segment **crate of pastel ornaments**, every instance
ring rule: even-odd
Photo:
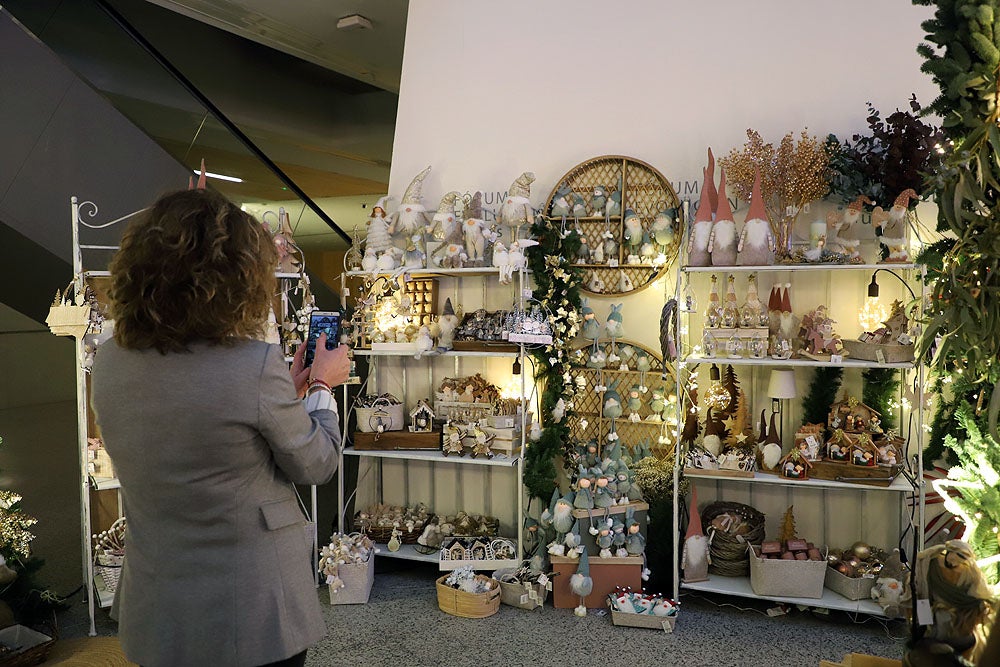
[[[620,626],[634,627],[661,630],[669,634],[673,632],[679,609],[679,603],[666,597],[649,595],[644,592],[636,593],[627,588],[617,590],[613,593],[608,595],[608,606],[611,611],[613,625]]]
[[[363,604],[368,602],[374,579],[374,554],[378,551],[370,538],[359,533],[354,533],[349,535],[339,534],[332,535],[330,545],[322,547],[319,570],[328,585],[331,605],[348,604]]]
[[[764,542],[760,545],[749,547],[750,577],[751,588],[757,596],[772,596],[814,598],[822,598],[827,561],[821,550],[803,540],[793,539],[786,542]]]

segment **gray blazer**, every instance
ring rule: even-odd
[[[124,350],[110,340],[98,350],[92,374],[92,401],[107,449],[121,482],[127,524],[126,555],[118,592],[120,640],[126,657],[146,667],[172,666],[248,667],[281,660],[304,650],[326,635],[311,569],[314,556],[292,483],[323,484],[331,479],[336,469],[341,438],[335,411],[321,409],[308,414],[297,397],[279,347],[248,339],[231,346],[194,345],[190,353]]]

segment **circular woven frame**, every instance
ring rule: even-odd
[[[709,573],[732,577],[749,576],[749,561],[746,548],[751,544],[759,544],[763,541],[765,532],[765,515],[753,507],[739,503],[723,501],[710,503],[702,512],[702,522],[710,539],[711,564],[709,566]],[[722,513],[735,513],[742,517],[751,528],[746,535],[738,536],[711,529],[711,521]]]
[[[577,219],[589,246],[601,242],[606,225],[604,215],[594,215],[591,206],[594,186],[606,186],[609,196],[622,182],[622,214],[627,209],[632,209],[640,219],[644,231],[649,230],[655,216],[662,208],[677,207],[677,220],[671,245],[663,250],[667,260],[661,267],[649,264],[627,265],[626,259],[623,215],[611,216],[609,228],[619,245],[619,267],[581,263],[574,264],[584,274],[580,291],[589,294],[609,296],[639,292],[664,275],[677,256],[685,224],[680,200],[670,183],[658,170],[641,160],[619,155],[605,155],[585,161],[574,167],[558,181],[546,201],[543,213],[550,215],[556,191],[565,184],[569,186],[584,199],[589,215],[579,219],[567,218],[566,226],[576,225]],[[588,285],[595,274],[606,285],[602,292],[589,291]],[[635,289],[620,292],[618,285],[623,272],[631,281]]]

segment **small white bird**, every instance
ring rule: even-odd
[[[508,252],[508,260],[505,268],[500,271],[504,278],[500,282],[507,283],[511,282],[513,272],[517,270],[521,270],[527,267],[524,249],[529,247],[538,245],[538,241],[531,239],[519,239],[512,243]]]

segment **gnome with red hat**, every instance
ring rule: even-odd
[[[884,261],[904,263],[909,261],[906,231],[907,222],[906,218],[910,198],[917,199],[917,193],[912,189],[907,189],[898,195],[888,213],[884,213],[880,207],[873,210],[873,225],[881,225],[879,236],[880,242],[888,247],[889,253]]]
[[[708,166],[703,172],[704,176],[699,202],[692,227],[689,233],[688,249],[688,266],[708,266],[712,263],[709,247],[713,224],[713,214],[714,208],[713,199],[717,197],[714,184],[714,158],[710,148],[708,152],[709,159]]]
[[[683,547],[681,565],[683,572],[683,580],[688,583],[708,580],[708,567],[710,563],[709,542],[703,531],[701,520],[697,508],[696,489],[692,486],[691,502],[689,508],[689,523]]]
[[[759,170],[755,170],[755,179],[753,185],[750,204],[739,240],[737,248],[738,254],[738,264],[743,265],[774,265],[776,243],[773,231],[765,209],[761,193],[761,178]]]
[[[726,195],[726,175],[724,167],[721,172],[718,196],[718,203],[712,228],[708,249],[711,256],[711,261],[714,266],[735,266],[737,259],[737,231],[732,210]]]

